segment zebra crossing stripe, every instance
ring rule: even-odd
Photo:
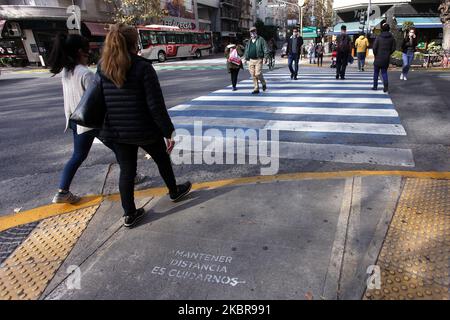
[[[298,85],[296,89],[282,89],[284,90],[276,89],[275,90],[271,89],[268,93],[281,94],[345,94],[352,95],[361,94],[365,94],[365,92],[363,92],[356,90],[340,90],[336,92],[330,92],[330,90],[310,89],[298,89]],[[382,95],[386,96],[388,95],[381,90],[377,91],[374,91],[369,94],[378,95]],[[221,90],[214,91],[213,93],[230,93],[230,90],[225,89],[221,89]]]
[[[252,101],[253,102],[257,101],[264,102],[280,102],[281,99],[284,102],[291,102],[296,103],[307,102],[311,102],[312,98],[310,97],[290,97],[292,96],[284,97],[276,97],[260,95],[256,96],[231,96],[223,95],[221,96],[203,96],[193,99],[193,101],[217,101],[230,100],[242,102]],[[331,97],[315,97],[314,100],[315,103],[326,103],[328,102],[340,104],[349,104],[353,103],[372,104],[392,104],[391,98],[359,98],[347,97],[343,98]]]
[[[398,112],[394,109],[377,109],[333,108],[291,107],[277,107],[271,106],[265,107],[245,106],[245,110],[248,111],[262,112],[280,114],[305,115],[324,115],[347,116],[381,117],[398,117]],[[240,105],[218,106],[207,106],[187,104],[182,104],[169,109],[169,112],[192,110],[218,110],[233,111],[240,110],[244,107]]]
[[[356,164],[369,163],[381,165],[399,166],[414,167],[413,155],[410,149],[392,148],[364,146],[356,146],[336,144],[303,143],[299,142],[287,142],[281,141],[279,144],[279,151],[278,158],[285,159],[293,159],[336,162],[343,163],[352,163]],[[193,142],[196,141],[196,146],[200,140],[202,146],[208,145],[212,142],[210,137],[177,135],[176,140],[183,140],[182,145],[176,144],[173,152],[182,151],[195,151]],[[228,137],[214,136],[214,142],[222,146],[242,144],[246,140]],[[241,148],[235,147],[232,154],[255,155],[253,148]],[[271,141],[258,141],[270,146]],[[223,149],[226,153],[226,148]]]
[[[351,84],[340,82],[341,83],[329,84],[309,84],[306,88],[328,88],[328,90],[339,90],[343,88],[357,88],[366,92],[369,88],[369,84]],[[269,87],[269,91],[272,88],[302,88],[299,84],[293,81],[286,84],[271,83]],[[253,84],[247,83],[242,84],[241,81],[236,88],[253,88]],[[231,84],[228,88],[232,88]]]
[[[270,130],[285,131],[308,132],[339,133],[349,133],[368,134],[387,135],[402,136],[406,135],[404,128],[398,124],[361,123],[350,122],[330,122],[308,121],[265,120],[263,119],[241,118],[211,117],[200,117],[195,117],[195,121],[200,121],[208,126],[229,127],[230,125],[242,128],[246,128]],[[187,125],[194,125],[194,118],[187,116],[176,116],[172,118],[174,124]]]
[[[268,130],[289,131],[316,132],[343,133],[373,134],[384,135],[398,135],[403,136],[407,134],[401,125],[395,124],[384,124],[362,123],[321,122],[293,121],[271,120],[265,125],[264,129]]]

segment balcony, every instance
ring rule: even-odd
[[[43,19],[56,20],[67,19],[68,16],[66,12],[67,7],[44,7],[40,6],[20,5],[0,5],[0,14],[3,18],[8,19],[20,20],[23,19]]]

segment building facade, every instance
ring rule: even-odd
[[[81,31],[83,35],[89,38],[93,49],[99,47],[106,32],[106,23],[112,22],[111,17],[112,8],[107,5],[104,1],[70,0],[0,0],[0,55],[16,59],[20,64],[35,63],[45,64],[55,36],[59,32],[68,32],[67,21],[72,11],[67,9],[73,4],[77,5],[81,10]]]
[[[428,43],[435,41],[442,41],[443,26],[439,18],[439,12],[438,7],[442,0],[371,0],[373,12],[370,18],[370,23],[365,25],[365,31],[369,30],[373,39],[380,31],[380,24],[383,20],[390,24],[391,30],[399,41],[403,36],[402,26],[405,21],[413,22],[418,34],[419,40],[419,48],[425,49]],[[335,25],[333,31],[334,35],[338,33],[341,25],[346,24],[348,33],[355,35],[361,32],[358,12],[367,10],[369,0],[334,0],[333,8],[335,15]]]

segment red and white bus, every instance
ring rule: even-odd
[[[148,59],[163,62],[167,59],[176,58],[182,58],[193,57],[198,58],[209,55],[212,50],[212,33],[208,31],[188,30],[184,30],[176,27],[153,25],[138,27],[140,39],[141,56]]]

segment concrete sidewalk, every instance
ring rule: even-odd
[[[138,205],[146,207],[147,215],[137,227],[128,230],[122,227],[122,211],[117,195],[94,199],[73,211],[59,215],[55,206],[46,210],[56,210],[54,216],[40,221],[31,234],[0,266],[0,299],[362,299],[448,299],[450,239],[450,179],[449,173],[389,172],[366,172],[305,173],[225,180],[196,184],[193,191],[185,201],[175,204],[169,201],[163,187],[136,192]],[[375,288],[367,291],[368,269],[372,265]]]

